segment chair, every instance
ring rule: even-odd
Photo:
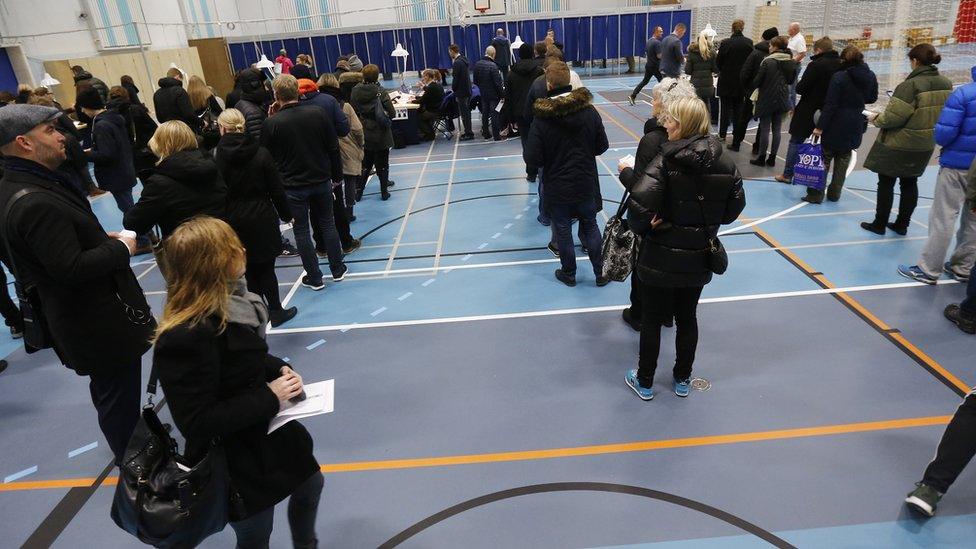
[[[454,124],[454,119],[459,117],[459,113],[456,100],[453,92],[447,92],[438,110],[439,117],[433,123],[435,134],[439,134],[449,140],[453,138]]]

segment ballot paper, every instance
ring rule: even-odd
[[[306,399],[296,404],[288,402],[282,404],[279,413],[271,420],[267,433],[269,434],[289,422],[294,420],[334,412],[334,380],[331,379],[315,383],[304,385]]]
[[[499,101],[495,108],[495,111],[501,113],[504,107],[505,101],[504,99],[503,99]]]
[[[629,154],[625,156],[620,158],[619,162],[627,167],[633,168],[635,164],[635,159],[634,155]]]

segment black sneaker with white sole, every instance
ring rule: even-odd
[[[550,242],[547,246],[547,248],[554,257],[558,258],[560,257],[560,253],[558,249]]]
[[[301,285],[311,289],[315,291],[319,291],[325,288],[325,284],[321,278],[317,281],[312,280],[310,276],[306,275],[302,276]]]
[[[345,278],[346,274],[348,271],[348,266],[345,264],[343,264],[340,271],[338,275],[334,274],[333,275],[333,280],[337,282],[341,281]]]

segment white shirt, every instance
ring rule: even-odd
[[[583,84],[578,74],[574,71],[570,69],[570,84],[574,90],[583,87]]]
[[[801,32],[799,32],[788,40],[788,47],[791,51],[794,56],[801,53],[805,53],[807,50],[806,40],[804,36]]]

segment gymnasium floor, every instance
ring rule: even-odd
[[[656,399],[642,403],[623,382],[625,371],[636,366],[637,336],[619,317],[628,300],[628,283],[598,288],[581,251],[577,288],[566,288],[552,277],[558,263],[545,249],[549,232],[536,221],[536,185],[526,182],[517,138],[501,143],[438,141],[393,152],[393,199],[380,202],[375,178],[357,209],[353,233],[363,239],[363,249],[348,257],[350,276],[318,293],[298,286],[299,260],[279,260],[281,293],[300,315],[268,336],[272,351],[288,359],[307,381],[335,379],[336,412],[302,421],[313,435],[326,479],[317,525],[322,547],[630,547],[703,548],[786,547],[971,547],[976,531],[976,470],[969,468],[941,504],[938,517],[923,522],[908,515],[901,502],[931,457],[950,414],[976,378],[972,339],[941,318],[943,305],[961,300],[965,288],[948,280],[933,288],[909,282],[895,273],[897,263],[913,263],[924,242],[930,198],[923,198],[908,236],[875,236],[857,227],[873,213],[875,176],[857,167],[839,204],[808,205],[799,201],[805,190],[771,182],[776,172],[748,166],[748,146],[735,156],[746,182],[748,208],[723,240],[731,255],[731,269],[707,287],[699,311],[701,338],[694,374],[711,386],[681,400],[668,391],[673,345],[663,347]],[[48,351],[28,357],[7,335],[0,335],[0,351],[11,363],[0,377],[2,547],[135,547],[138,543],[115,527],[108,515],[115,479],[83,379],[62,368]],[[622,191],[615,175],[617,158],[633,152],[649,106],[624,104],[634,76],[589,79],[612,144],[600,163],[606,215],[612,214]],[[158,314],[164,285],[152,263],[138,257],[133,267]],[[120,217],[111,199],[100,198],[93,203],[107,230],[118,229]],[[290,546],[283,505],[278,507],[272,546]],[[932,197],[937,167],[921,178],[921,196]],[[202,546],[232,547],[229,527]]]

